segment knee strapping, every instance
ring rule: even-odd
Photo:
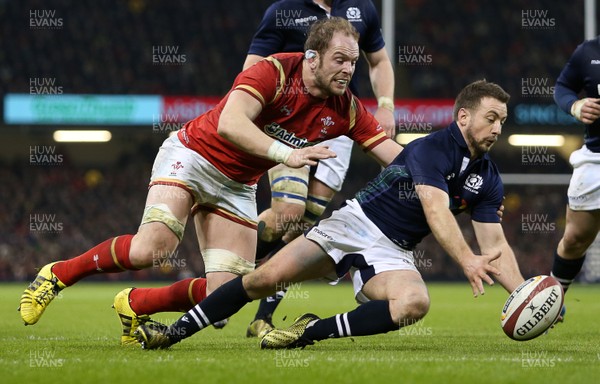
[[[185,228],[185,224],[178,220],[165,203],[149,205],[145,207],[141,223],[142,225],[147,223],[154,222],[160,222],[164,224],[178,237],[179,241],[182,240]]]
[[[308,184],[309,170],[305,167],[299,169],[295,169],[286,167],[275,167],[268,171],[272,197],[275,200],[283,201],[287,203],[304,205],[306,201],[306,197],[308,192]]]
[[[308,195],[303,221],[313,226],[323,213],[331,199],[325,198],[327,197],[312,195]]]
[[[202,251],[202,254],[205,266],[205,273],[214,272],[228,272],[240,275],[244,275],[254,270],[255,268],[255,263],[254,263],[242,258],[234,253],[224,249],[207,249]]]

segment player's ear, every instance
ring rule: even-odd
[[[470,112],[465,108],[460,108],[457,114],[457,122],[459,126],[465,126],[467,125],[470,118]]]
[[[316,67],[317,63],[318,52],[314,50],[310,49],[309,49],[305,51],[304,57],[309,63],[312,69],[313,69]]]

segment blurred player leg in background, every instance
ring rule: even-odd
[[[600,229],[600,179],[599,175],[600,167],[600,101],[599,72],[588,64],[598,56],[598,37],[584,42],[577,47],[560,73],[554,88],[554,100],[561,109],[585,125],[584,145],[572,153],[569,160],[573,168],[573,174],[569,184],[565,231],[554,254],[554,260],[551,275],[561,283],[565,292],[582,268],[585,258],[585,253],[596,237]],[[579,98],[583,93],[585,97]]]
[[[551,275],[557,279],[561,284],[565,293],[582,268],[585,260],[585,254],[587,250],[594,241],[600,230],[600,180],[598,176],[600,160],[600,153],[591,152],[586,145],[571,154],[570,162],[573,167],[573,173],[567,193],[569,201],[566,210],[566,224],[565,231],[554,254],[554,260]]]

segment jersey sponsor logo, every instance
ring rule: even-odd
[[[318,228],[317,227],[313,227],[313,228],[310,232],[324,239],[329,241],[333,241],[334,239],[333,237],[324,232]]]
[[[590,63],[591,64],[600,64],[600,60],[596,59],[592,59]]]
[[[361,12],[359,8],[357,7],[349,7],[346,12],[346,17],[348,21],[353,22],[358,22],[362,21],[361,16]]]
[[[483,178],[479,175],[472,173],[466,178],[464,188],[473,193],[478,194],[480,189],[483,184]]]
[[[313,145],[315,143],[310,142],[305,138],[301,138],[297,137],[294,133],[290,132],[281,127],[278,123],[272,122],[264,127],[264,130],[267,135],[280,141],[286,143],[295,148],[302,148]]]
[[[296,26],[309,26],[314,22],[318,20],[317,16],[309,16],[307,17],[294,19],[294,22]]]

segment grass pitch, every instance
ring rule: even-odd
[[[0,383],[153,383],[157,382],[232,383],[284,383],[341,382],[372,383],[520,383],[531,380],[547,383],[594,383],[600,376],[600,286],[573,285],[567,296],[567,315],[565,323],[559,325],[549,334],[527,342],[512,341],[504,335],[499,325],[501,308],[507,295],[500,287],[487,287],[485,296],[473,299],[468,284],[429,284],[432,303],[430,312],[423,321],[410,327],[383,335],[322,341],[303,350],[265,351],[259,349],[258,340],[245,338],[246,327],[252,318],[258,303],[249,304],[222,330],[206,329],[168,350],[152,351],[119,347],[120,328],[115,313],[110,307],[115,294],[128,285],[124,283],[82,283],[67,289],[52,303],[38,324],[24,327],[16,310],[20,295],[26,284],[0,284]],[[351,285],[345,284],[333,287],[320,283],[303,283],[293,288],[276,313],[275,325],[288,325],[299,314],[310,311],[324,317],[355,308]],[[155,320],[170,323],[181,315],[174,313],[154,315]]]

